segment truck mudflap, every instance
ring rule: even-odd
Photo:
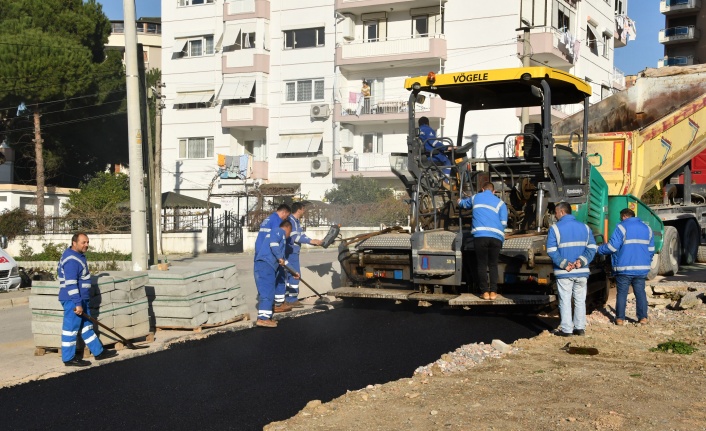
[[[384,299],[403,301],[422,301],[446,303],[452,306],[485,305],[542,305],[554,303],[557,300],[556,295],[545,295],[513,294],[498,295],[496,300],[491,301],[482,299],[479,295],[467,293],[458,295],[454,294],[434,294],[408,290],[398,289],[387,289],[348,287],[335,288],[327,293],[337,298],[361,298]]]

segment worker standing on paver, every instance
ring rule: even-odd
[[[322,240],[309,238],[303,231],[301,225],[301,220],[306,210],[305,205],[299,202],[292,204],[292,212],[288,219],[292,225],[292,232],[287,244],[286,257],[289,266],[298,273],[301,274],[300,257],[301,244],[309,244],[319,246],[322,244]],[[299,290],[299,277],[295,278],[293,274],[287,273],[286,292],[285,302],[295,308],[302,308],[303,304],[298,300]]]
[[[90,362],[76,356],[76,344],[79,330],[86,345],[97,360],[101,360],[117,356],[117,351],[105,349],[95,333],[92,324],[84,315],[90,315],[88,304],[91,284],[91,277],[85,255],[89,245],[89,240],[87,235],[83,233],[76,233],[72,238],[71,247],[65,250],[59,262],[57,271],[60,287],[58,298],[62,305],[64,310],[61,341],[62,349],[62,360],[66,366],[76,366],[81,367],[90,365]]]
[[[608,242],[601,245],[598,249],[598,253],[604,255],[612,255],[612,266],[615,273],[617,289],[615,311],[615,325],[624,325],[627,297],[630,286],[632,285],[636,301],[636,311],[638,322],[644,325],[648,323],[648,306],[645,288],[645,281],[651,267],[651,262],[655,251],[654,236],[651,228],[636,216],[633,210],[626,208],[620,211],[621,222],[616,227]]]
[[[283,220],[278,227],[265,236],[263,243],[256,247],[254,271],[256,285],[258,293],[258,313],[256,325],[263,327],[277,327],[277,322],[272,320],[273,312],[291,311],[292,307],[284,303],[284,270],[282,266],[288,264],[285,259],[286,243],[291,234],[292,226],[290,220]],[[282,302],[277,301],[278,296],[282,298]]]
[[[483,186],[483,191],[472,196],[456,201],[461,209],[473,208],[472,232],[476,257],[476,266],[478,286],[482,293],[482,298],[486,300],[495,300],[498,292],[498,266],[500,251],[504,241],[504,230],[507,226],[508,213],[505,203],[494,194],[494,185],[487,181]]]

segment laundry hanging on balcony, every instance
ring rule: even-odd
[[[218,173],[221,179],[244,179],[249,178],[252,167],[251,155],[232,156],[228,155],[218,154],[217,162],[219,167]]]

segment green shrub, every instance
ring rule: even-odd
[[[4,235],[11,241],[16,237],[24,234],[30,223],[33,218],[33,215],[24,209],[17,208],[7,211],[7,210],[0,214],[0,235]]]
[[[684,354],[689,355],[699,350],[687,343],[680,341],[668,340],[670,341],[659,344],[657,347],[650,349],[650,351],[656,351],[669,352],[677,354]]]

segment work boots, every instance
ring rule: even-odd
[[[275,305],[274,310],[275,313],[279,313],[291,311],[294,308],[286,302],[278,305]]]
[[[104,349],[102,353],[95,357],[96,360],[102,360],[114,357],[118,355],[118,353],[114,350],[112,350]]]
[[[261,327],[272,328],[276,328],[278,325],[277,321],[276,321],[269,319],[257,319],[256,324],[256,326]]]
[[[90,362],[82,359],[76,356],[70,360],[65,362],[64,363],[65,366],[76,367],[84,367],[89,366],[92,364]]]

